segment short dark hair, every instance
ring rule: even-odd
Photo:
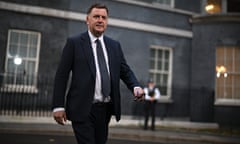
[[[88,10],[87,13],[88,14],[90,14],[93,8],[103,9],[107,10],[106,11],[108,15],[108,9],[106,5],[98,3],[94,3],[96,4],[91,5]]]

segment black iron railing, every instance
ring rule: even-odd
[[[24,74],[24,75],[9,73],[5,73],[0,75],[0,115],[9,115],[32,116],[50,116],[51,114],[51,107],[53,91],[53,77],[48,76],[32,75],[28,75]]]

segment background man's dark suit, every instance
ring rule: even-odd
[[[80,121],[86,117],[89,113],[91,108],[94,96],[96,74],[96,70],[95,65],[93,51],[91,46],[90,39],[88,32],[83,33],[74,37],[68,38],[67,42],[63,50],[61,61],[57,71],[55,79],[55,83],[53,103],[53,108],[59,107],[65,107],[66,109],[67,118],[72,121]],[[109,67],[111,83],[111,93],[110,95],[113,105],[111,113],[116,116],[116,120],[120,120],[121,109],[120,104],[120,98],[119,83],[121,78],[132,92],[135,86],[140,86],[137,80],[127,64],[123,55],[119,42],[113,40],[105,36],[104,37],[104,42],[107,50],[109,62]],[[66,100],[66,108],[65,105],[64,95],[67,85],[68,78],[71,71],[72,71],[72,77],[70,89],[67,95]]]

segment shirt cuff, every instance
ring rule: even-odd
[[[138,86],[135,86],[134,89],[135,90],[142,87]]]
[[[54,108],[53,111],[53,112],[64,111],[65,111],[65,108],[59,107],[58,108]]]

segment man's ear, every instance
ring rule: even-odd
[[[87,15],[86,17],[86,24],[89,24],[88,19],[89,19]]]
[[[88,16],[86,16],[86,24],[89,24],[88,20]]]

